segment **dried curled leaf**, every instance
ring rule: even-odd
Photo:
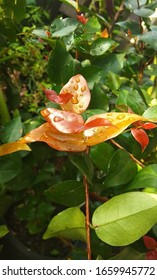
[[[78,75],[72,77],[66,85],[64,85],[64,86],[60,92],[59,96],[61,95],[65,95],[68,93],[72,94],[74,96],[65,104],[61,105],[61,107],[63,110],[72,112],[77,114],[81,114],[85,111],[89,104],[90,100],[90,92],[86,81],[82,75],[78,74]]]

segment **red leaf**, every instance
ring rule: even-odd
[[[157,246],[157,242],[154,238],[144,235],[146,236],[143,236],[144,243],[146,247],[146,248],[151,250],[156,248]]]
[[[88,122],[84,125],[84,130],[85,130],[96,127],[105,126],[113,126],[111,122],[106,119],[102,118],[96,118],[98,119],[94,119]]]
[[[146,130],[148,130],[156,128],[157,126],[156,124],[149,122],[145,123],[142,123],[142,128]]]
[[[79,13],[77,16],[77,20],[81,22],[82,24],[86,24],[88,20],[89,19],[85,18],[84,14],[82,12],[79,16]]]
[[[58,95],[54,90],[46,89],[43,88],[43,90],[47,98],[48,99],[53,102],[57,103],[58,104],[65,104],[69,102],[69,100],[74,96],[70,93],[62,94]]]
[[[132,127],[131,132],[136,141],[140,144],[142,148],[142,151],[143,153],[145,149],[149,143],[149,138],[145,131],[143,129],[133,128]]]

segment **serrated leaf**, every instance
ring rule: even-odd
[[[82,203],[84,202],[85,198],[84,188],[82,182],[77,181],[73,180],[68,180],[54,185],[45,191],[46,196],[52,201],[62,205],[70,207],[74,206],[78,206]]]
[[[46,231],[43,236],[43,239],[46,239],[54,237],[59,237],[66,238],[74,240],[80,240],[84,241],[86,240],[85,221],[85,217],[82,211],[77,207],[71,207],[61,212],[55,216],[54,216],[50,222]]]
[[[153,194],[138,192],[132,192],[128,193],[122,194],[111,199],[107,202],[98,207],[95,211],[92,218],[92,223],[96,233],[99,238],[103,241],[113,246],[125,246],[134,242],[140,238],[148,232],[157,221],[157,195]]]

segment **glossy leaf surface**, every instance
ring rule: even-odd
[[[92,223],[95,229],[97,236],[103,241],[113,246],[124,246],[132,243],[137,240],[149,231],[153,225],[157,222],[157,217],[156,213],[157,209],[157,195],[153,194],[138,192],[131,192],[129,193],[121,194],[111,199],[107,202],[98,207],[93,214]]]
[[[136,140],[141,146],[142,148],[142,152],[143,152],[149,143],[149,138],[147,134],[143,129],[137,128],[133,128],[132,127],[131,132],[133,136]]]
[[[56,236],[59,237],[68,238],[74,240],[80,240],[84,241],[86,240],[85,223],[85,217],[82,211],[77,207],[70,207],[72,208],[68,208],[55,216],[54,216],[50,222],[46,231],[43,236],[43,239],[46,239],[51,238]]]

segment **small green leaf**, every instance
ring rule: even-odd
[[[145,260],[146,254],[144,253],[140,253],[135,250],[131,247],[128,246],[117,255],[113,256],[115,257],[110,258],[110,260]]]
[[[95,40],[92,45],[90,49],[90,54],[93,56],[97,56],[102,55],[113,46],[115,45],[115,41],[112,40],[107,38],[99,38]]]
[[[134,179],[129,185],[127,189],[130,190],[134,190],[142,188],[148,188],[157,189],[157,164],[150,164],[139,171],[137,175],[136,175]]]
[[[50,30],[52,34],[52,37],[62,37],[66,36],[75,31],[76,28],[78,27],[79,23],[76,19],[68,18],[63,18],[65,19],[59,18],[58,18],[54,20],[51,26],[51,29]]]
[[[19,139],[22,135],[23,130],[23,126],[21,121],[21,117],[17,117],[13,119],[8,123],[1,129],[1,135],[0,137],[2,142],[5,143],[9,142],[13,142]]]
[[[46,239],[54,237],[61,237],[70,239],[75,240],[80,240],[84,241],[86,240],[85,221],[85,217],[82,211],[77,207],[71,207],[61,212],[55,216],[54,216],[50,222],[46,231],[43,236],[43,239]]]
[[[144,112],[142,116],[146,118],[151,120],[152,121],[157,122],[157,105],[153,106],[149,108]]]
[[[154,12],[153,10],[146,8],[142,8],[144,7],[137,9],[136,9],[132,12],[135,12],[133,13],[139,16],[140,17],[147,17],[151,16]]]
[[[101,109],[105,111],[107,111],[109,106],[108,103],[108,99],[106,93],[101,88],[99,84],[95,83],[92,91],[90,104],[90,108],[97,109]]]
[[[103,183],[105,187],[105,188],[114,187],[121,185],[126,184],[133,179],[137,172],[137,167],[134,161],[132,160],[127,152],[119,149],[114,154],[109,164],[108,169],[108,175],[107,175],[105,180]]]
[[[67,51],[63,43],[57,40],[55,49],[53,51],[50,56],[48,66],[48,72],[51,82],[61,86],[62,85],[66,83],[71,77],[75,75],[75,61],[71,55]]]
[[[9,231],[6,225],[0,225],[0,238],[1,238],[6,235]]]
[[[100,170],[107,171],[108,165],[114,153],[114,148],[112,148],[112,146],[104,142],[105,143],[101,143],[92,147],[91,147],[90,151],[90,155],[94,163]]]
[[[63,205],[70,207],[74,206],[78,206],[82,203],[83,203],[85,199],[84,188],[81,182],[73,180],[68,180],[54,185],[45,191],[46,196],[52,201],[60,204]]]
[[[133,91],[129,91],[126,98],[127,103],[128,107],[130,107],[133,111],[133,112],[137,114],[142,115],[146,109],[147,108],[146,105],[141,96],[137,90],[131,90]]]
[[[156,41],[157,35],[157,31],[149,31],[141,35],[138,35],[139,40],[140,40],[146,43],[147,44],[156,51],[157,51],[157,39]]]
[[[82,175],[86,176],[88,181],[92,184],[92,180],[94,173],[94,167],[92,163],[91,159],[89,155],[85,153],[80,154],[76,153],[78,154],[69,153],[68,155],[72,163],[78,168]]]
[[[157,221],[157,195],[141,192],[131,192],[116,196],[111,199],[107,202],[98,207],[95,211],[92,218],[92,223],[98,237],[103,241],[113,246],[125,246],[134,242],[140,238],[148,232]]]
[[[19,155],[15,154],[9,154],[11,155],[6,155],[2,157],[0,157],[0,184],[3,184],[9,181],[13,178],[20,172],[21,168],[21,161]]]
[[[108,84],[110,89],[114,91],[118,90],[121,84],[121,82],[120,77],[116,74],[110,71],[109,70],[108,77]]]

